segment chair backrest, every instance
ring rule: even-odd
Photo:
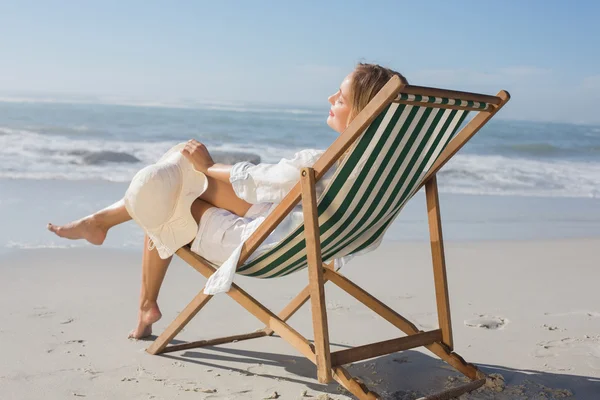
[[[484,102],[467,101],[445,97],[425,96],[400,93],[396,99],[382,111],[355,142],[337,169],[327,188],[317,200],[322,259],[327,260],[355,253],[373,244],[379,244],[385,232],[406,203],[421,186],[423,179],[442,151],[454,136],[470,110],[485,110],[490,106]],[[289,274],[308,266],[303,223],[273,248],[239,267],[237,273],[262,278],[270,278]]]

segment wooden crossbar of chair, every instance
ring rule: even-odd
[[[302,198],[303,204],[309,283],[277,316],[234,283],[227,294],[264,324],[266,328],[250,333],[169,346],[168,344],[212,297],[201,291],[147,350],[151,354],[155,354],[245,340],[277,334],[317,366],[318,382],[326,383],[333,379],[359,399],[378,399],[378,395],[352,376],[343,368],[345,364],[413,348],[424,346],[473,381],[421,399],[435,400],[449,399],[477,388],[485,383],[485,376],[474,366],[453,352],[453,344],[448,289],[436,173],[453,155],[499,111],[510,98],[507,92],[501,90],[496,97],[404,85],[394,76],[315,164],[312,168],[303,168],[299,182],[245,243],[238,266],[242,265]],[[442,152],[423,180],[421,186],[425,186],[429,225],[439,329],[423,332],[405,318],[334,269],[333,263],[323,264],[321,254],[315,184],[352,144],[385,106],[390,104],[401,92],[485,102],[488,106],[476,115],[456,136]],[[324,285],[330,281],[406,334],[408,336],[331,352],[329,342]],[[285,322],[310,299],[314,333],[314,345]],[[175,253],[208,279],[215,272],[215,268],[186,246]],[[427,104],[428,108],[442,106],[436,104]]]

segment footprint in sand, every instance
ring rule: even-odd
[[[596,370],[600,370],[600,335],[595,336],[583,335],[585,336],[575,338],[567,337],[557,340],[539,342],[533,354],[537,358],[547,358],[548,362],[544,365],[549,369],[572,370],[572,365],[580,364],[574,360],[580,359],[583,363]]]
[[[464,321],[464,324],[469,327],[481,328],[486,329],[494,330],[499,329],[503,329],[505,325],[509,322],[506,318],[495,316],[479,315],[479,317],[472,319]]]
[[[329,313],[330,312],[342,313],[348,310],[349,308],[345,306],[340,303],[333,301],[335,302],[328,302],[326,305],[326,309]]]
[[[85,342],[85,340],[79,339],[75,340],[69,340],[62,343],[64,344],[84,344]]]
[[[102,372],[94,370],[91,368],[78,368],[77,370],[82,372],[87,375],[94,377],[97,375],[102,373]]]
[[[46,318],[51,317],[55,315],[55,312],[51,311],[39,311],[39,310],[29,316],[33,317],[42,318]]]
[[[81,347],[85,347],[85,340],[81,339],[78,339],[74,340],[63,341],[61,344],[62,345],[66,345],[79,344],[83,346]],[[53,352],[59,347],[56,347],[48,349],[46,351],[48,354]],[[83,357],[84,356],[86,356],[82,354],[78,354]],[[65,352],[69,353],[72,351],[67,351]]]
[[[559,330],[559,327],[551,325],[545,324],[541,327],[543,328],[550,331],[554,331]]]

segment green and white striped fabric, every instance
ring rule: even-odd
[[[393,103],[384,109],[357,140],[339,167],[330,183],[318,200],[318,218],[321,235],[322,260],[328,260],[355,253],[380,240],[387,229],[406,203],[415,193],[425,175],[456,132],[469,111],[437,108],[428,103],[420,106]],[[303,223],[274,248],[238,268],[240,274],[262,278],[270,278],[286,275],[307,267],[307,262]],[[355,174],[359,175],[356,179],[347,180]]]
[[[396,99],[396,101],[406,101],[427,103],[449,105],[458,105],[458,106],[475,108],[479,110],[486,110],[489,106],[489,104],[484,102],[468,101],[457,99],[430,96],[414,95],[410,94],[400,93]]]

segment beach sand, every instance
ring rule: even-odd
[[[15,250],[0,255],[0,399],[251,399],[352,398],[335,383],[324,385],[317,383],[315,367],[279,337],[268,337],[225,345],[152,356],[143,351],[151,342],[127,340],[127,333],[135,324],[139,287],[140,251],[84,247],[80,248]],[[455,351],[494,377],[486,387],[461,398],[466,399],[600,399],[600,319],[598,251],[600,239],[564,239],[539,241],[515,241],[446,242],[446,248]],[[342,272],[425,330],[438,327],[428,242],[383,243],[379,250],[352,260]],[[426,350],[411,350],[353,364],[348,369],[386,399],[412,399],[462,382],[461,376]],[[401,336],[401,332],[329,283],[326,296],[331,341],[333,350]],[[224,294],[214,297],[176,339],[184,342],[253,331],[263,325]],[[201,288],[205,279],[179,259],[175,259],[168,273],[159,300],[164,318],[155,325],[155,333],[160,333]],[[308,282],[305,271],[273,281],[239,277],[236,282],[277,313]],[[289,322],[299,332],[312,338],[310,307],[305,305]]]

